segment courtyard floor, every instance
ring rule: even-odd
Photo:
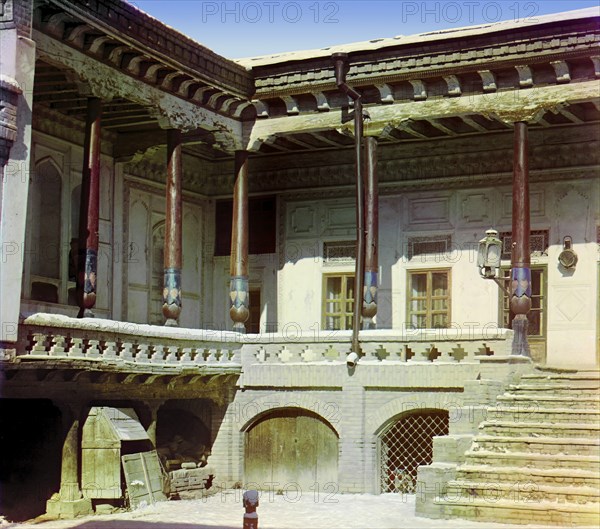
[[[258,510],[260,529],[410,529],[414,528],[441,529],[540,529],[550,527],[542,525],[517,525],[482,523],[459,520],[434,520],[415,516],[415,495],[386,494],[382,495],[305,493],[300,495],[293,490],[284,495],[262,493]],[[0,528],[31,529],[241,529],[243,513],[240,490],[222,492],[204,499],[163,502],[140,508],[131,512],[91,516],[74,520],[51,521],[40,523],[12,523],[0,522]]]

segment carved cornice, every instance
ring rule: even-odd
[[[112,54],[120,56],[134,54],[140,56],[142,60],[159,59],[165,68],[174,68],[175,76],[188,74],[215,87],[244,98],[248,96],[253,88],[251,75],[241,66],[219,55],[143,12],[133,5],[117,0],[46,0],[50,6],[61,10],[53,19],[43,21],[45,30],[60,36],[66,35],[71,45],[84,47],[86,35],[97,38],[99,33],[105,35],[102,42],[95,42],[99,49],[109,40],[124,44],[121,49],[113,50]],[[118,62],[132,67],[132,57]],[[167,79],[172,88],[174,79]]]
[[[7,163],[10,151],[13,144],[17,137],[17,107],[19,97],[22,91],[17,82],[13,79],[4,75],[0,75],[0,165],[3,166]]]
[[[216,113],[201,106],[153,87],[139,80],[124,74],[105,64],[91,58],[76,50],[68,48],[63,44],[38,31],[33,31],[39,56],[49,63],[72,71],[81,81],[89,86],[92,95],[107,101],[117,98],[123,98],[143,106],[157,119],[160,126],[165,129],[172,128],[187,131],[202,129],[213,132],[218,144],[223,150],[231,152],[241,147],[242,129],[241,122]]]
[[[483,71],[490,71],[513,67],[528,68],[527,64],[551,63],[573,57],[586,56],[600,44],[600,34],[584,30],[579,33],[573,32],[563,35],[551,34],[542,38],[522,40],[514,38],[510,41],[492,44],[472,45],[466,48],[423,52],[421,47],[394,53],[388,52],[384,58],[365,52],[353,60],[347,75],[347,82],[356,87],[417,80],[421,82],[433,78]],[[336,89],[334,74],[330,61],[317,60],[311,65],[305,62],[286,65],[272,65],[254,68],[257,98],[278,97]],[[558,82],[565,82],[565,77],[557,72]]]

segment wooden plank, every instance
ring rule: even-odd
[[[162,471],[156,450],[148,452],[131,454],[122,456],[122,461],[131,508],[135,508],[144,502],[148,504],[153,504],[157,501],[163,501],[167,499],[162,489]]]

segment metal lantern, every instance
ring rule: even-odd
[[[477,265],[482,276],[487,279],[492,279],[496,277],[496,270],[500,265],[502,250],[502,242],[498,237],[498,233],[495,229],[490,229],[485,232],[486,236],[482,239],[479,242],[477,261]]]

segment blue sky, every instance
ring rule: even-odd
[[[186,0],[132,0],[136,6],[229,59],[313,48],[399,35],[405,35],[495,21],[517,19],[523,22],[534,21],[536,16],[581,8],[598,6],[599,0],[455,0],[432,1],[386,0],[256,0],[222,1]]]

